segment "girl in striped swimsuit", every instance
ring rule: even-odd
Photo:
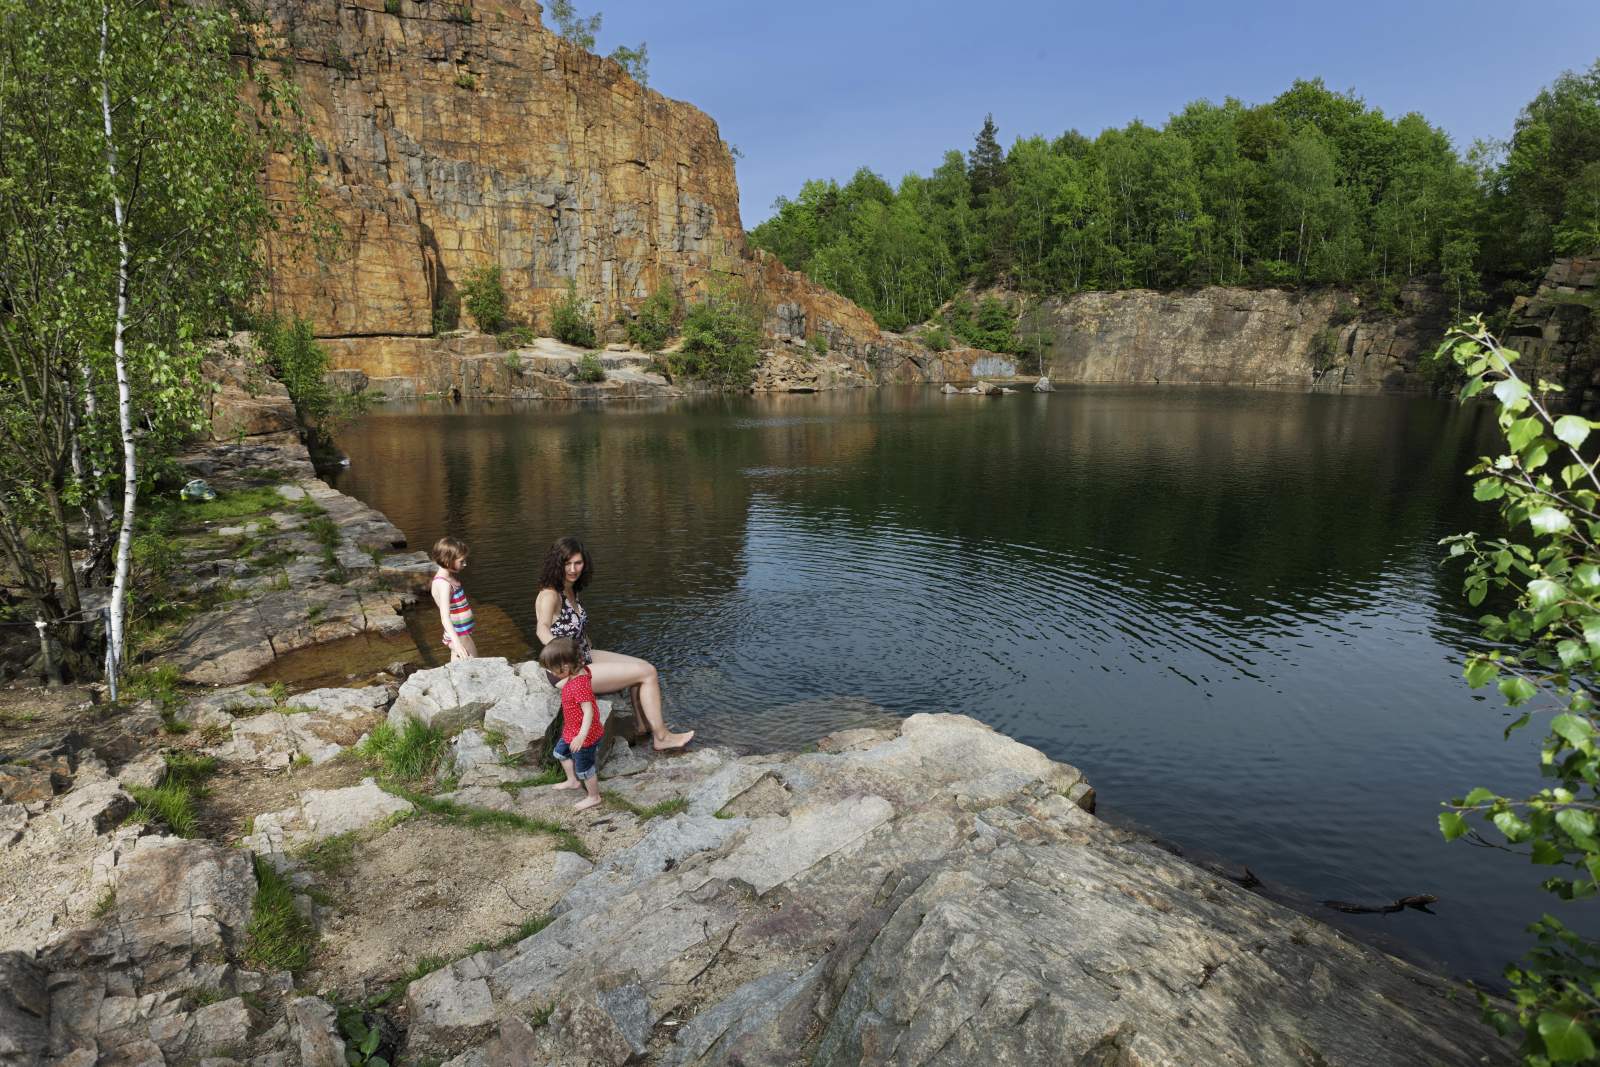
[[[474,625],[473,613],[459,578],[459,571],[466,566],[468,552],[467,545],[462,540],[446,536],[435,543],[430,556],[440,569],[431,582],[431,595],[440,612],[444,643],[451,650],[451,660],[474,658],[477,654],[472,632]]]

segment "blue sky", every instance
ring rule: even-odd
[[[1548,0],[1526,7],[1499,0],[1374,0],[1193,3],[990,0],[979,3],[798,0],[580,0],[579,11],[605,14],[598,50],[647,41],[652,88],[705,109],[744,156],[738,167],[744,224],[751,227],[771,214],[771,202],[813,176],[844,179],[865,164],[894,182],[909,171],[929,172],[947,148],[967,149],[986,112],[993,112],[1006,145],[1020,135],[1055,135],[1071,127],[1088,134],[1138,118],[1157,125],[1192,99],[1234,96],[1252,104],[1269,100],[1298,77],[1322,77],[1333,89],[1352,89],[1391,116],[1419,110],[1464,147],[1481,137],[1505,137],[1521,105],[1562,70],[1586,68],[1600,57],[1600,0]]]

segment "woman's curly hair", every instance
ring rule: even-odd
[[[564,570],[565,563],[575,553],[581,555],[583,560],[583,571],[574,583],[574,594],[581,592],[592,580],[594,568],[591,556],[575,535],[559,538],[552,546],[544,560],[539,586],[540,591],[547,588],[557,591],[559,597],[564,594],[566,584]]]

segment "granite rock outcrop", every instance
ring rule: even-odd
[[[1054,382],[1101,382],[1268,385],[1331,391],[1415,390],[1428,387],[1418,361],[1438,344],[1448,320],[1449,305],[1436,286],[1420,278],[1401,287],[1399,313],[1367,314],[1357,294],[1336,290],[1301,292],[1214,287],[1168,293],[1143,290],[1080,293],[1044,301],[1040,320],[1049,339],[1044,372]]]
[[[602,767],[606,807],[582,813],[511,754],[409,788],[373,780],[360,750],[285,773],[270,752],[242,749],[220,729],[164,741],[148,715],[144,749],[129,749],[97,722],[92,742],[65,724],[0,758],[3,767],[41,760],[60,771],[49,795],[23,804],[20,838],[0,850],[0,1062],[338,1064],[346,1057],[338,1005],[362,1004],[390,1062],[451,1064],[876,1065],[1220,1063],[1362,1065],[1503,1063],[1509,1053],[1464,989],[1361,944],[1093,816],[1094,792],[1078,771],[963,715],[920,715],[830,734],[805,753],[744,755],[707,747],[665,757],[617,739]],[[534,734],[551,703],[532,664],[464,660],[393,685],[301,693],[306,715],[425,716],[441,728],[524,708]],[[121,826],[63,814],[93,810],[107,794],[147,786],[157,745],[183,751],[178,767],[219,759],[197,838],[168,836],[149,812]],[[204,694],[179,720],[231,725],[234,741],[270,698],[243,688]],[[285,892],[304,921],[294,974],[261,950],[285,920]]]
[[[1600,408],[1600,252],[1590,255],[1555,259],[1533,296],[1520,297],[1514,302],[1504,342],[1522,355],[1523,373],[1561,383],[1565,391],[1564,401],[1591,415]]]
[[[380,379],[407,379],[411,392],[507,395],[459,373],[469,358],[501,350],[492,337],[436,338],[435,311],[455,306],[466,278],[479,269],[499,267],[513,317],[536,324],[574,282],[604,332],[614,332],[661,283],[689,298],[733,280],[750,290],[766,308],[768,333],[826,336],[832,361],[862,380],[925,380],[941,362],[915,342],[880,331],[867,311],[748,247],[740,218],[733,158],[714,121],[700,110],[641,86],[613,61],[591,54],[544,28],[534,0],[476,0],[462,4],[393,0],[269,0],[269,26],[248,62],[265,65],[293,81],[316,149],[316,195],[340,233],[332,247],[320,249],[285,232],[268,241],[268,306],[308,318],[332,350],[336,367]],[[297,194],[289,162],[273,159],[264,177],[268,198],[288,205]]]

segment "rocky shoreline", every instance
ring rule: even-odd
[[[174,689],[116,709],[88,690],[0,690],[0,1064],[347,1065],[348,1050],[400,1064],[898,1064],[1034,1063],[1471,1064],[1503,1062],[1510,1048],[1482,1024],[1470,990],[1371,948],[1093,816],[1094,792],[1078,771],[961,715],[918,715],[822,737],[809,752],[751,755],[704,747],[672,757],[653,753],[604,700],[603,808],[578,815],[542,765],[560,702],[536,665],[491,657],[425,670],[350,671],[353,683],[303,692],[255,683]],[[233,499],[252,493],[261,513],[175,532],[187,580],[220,595],[175,631],[167,659],[192,683],[237,682],[295,646],[404,628],[405,587],[428,567],[382,516],[321,483],[284,418],[287,399],[259,381],[233,391],[225,381],[213,413],[214,440],[182,461]]]
[[[357,687],[278,696],[249,686],[213,690],[183,706],[191,733],[163,737],[153,708],[35,727],[25,752],[8,742],[1,785],[0,1063],[341,1065],[353,1024],[379,1034],[386,1059],[407,1064],[897,1064],[1034,1063],[1471,1064],[1503,1061],[1508,1049],[1482,1024],[1468,991],[1354,941],[1093,817],[1093,792],[1080,773],[961,715],[922,715],[822,737],[813,752],[743,756],[710,748],[664,757],[629,742],[623,716],[608,717],[604,809],[574,816],[570,795],[538,783],[533,766],[558,718],[558,699],[535,667],[489,657]],[[356,741],[386,731],[450,738],[433,779],[408,780]],[[182,837],[150,811],[148,790],[213,760],[199,824]],[[282,884],[307,946],[293,968],[266,952],[275,916],[266,889]]]

